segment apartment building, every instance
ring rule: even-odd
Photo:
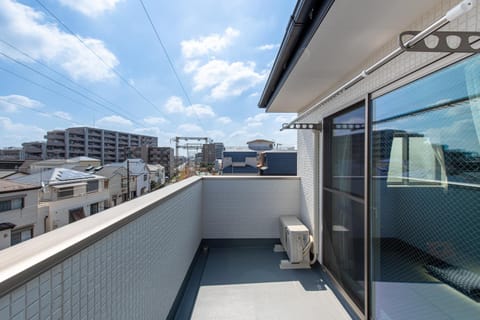
[[[47,159],[58,158],[69,158],[83,156],[93,157],[101,160],[102,164],[125,161],[126,157],[124,152],[125,148],[146,145],[153,146],[157,146],[157,137],[134,134],[87,127],[76,127],[63,130],[48,131],[45,137],[47,139],[46,146]]]
[[[28,142],[22,143],[22,146],[24,154],[25,160],[43,160],[47,159],[47,153],[46,142],[34,141],[32,142]]]
[[[8,148],[4,148],[0,149],[0,160],[25,160],[25,154],[22,148],[14,147],[6,147]]]
[[[215,159],[222,159],[223,157],[223,152],[225,151],[225,147],[223,143],[219,142],[216,142],[214,143],[215,147]]]
[[[174,174],[175,165],[174,152],[173,148],[167,147],[163,147],[151,146],[145,145],[147,146],[141,146],[126,148],[125,151],[125,156],[128,158],[135,158],[142,159],[145,163],[150,164],[158,164],[162,165],[165,169],[165,175],[171,178]]]
[[[39,192],[40,186],[20,183],[0,179],[0,250],[30,239],[45,232],[43,221],[37,214],[38,210]]]
[[[206,165],[210,165],[214,164],[216,159],[217,153],[217,148],[216,144],[212,143],[210,144],[203,144],[202,148],[201,157],[201,164]]]

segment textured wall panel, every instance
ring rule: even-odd
[[[203,237],[207,239],[224,238],[279,238],[279,215],[300,215],[300,192],[299,188],[300,180],[296,178],[264,178],[260,177],[242,178],[213,177],[203,179]]]
[[[153,209],[62,262],[18,288],[0,298],[0,319],[115,319],[165,319],[175,298],[201,240],[201,224],[202,182],[188,186],[165,200],[159,201]],[[130,205],[147,201],[145,196],[126,203]],[[114,210],[119,210],[123,206],[117,206]]]

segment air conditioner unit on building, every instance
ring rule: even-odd
[[[280,219],[280,239],[283,250],[287,253],[289,260],[282,260],[280,266],[282,269],[293,268],[310,268],[309,254],[313,241],[308,229],[296,216],[282,216]],[[281,251],[277,246],[274,251]]]

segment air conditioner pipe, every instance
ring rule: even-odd
[[[406,50],[400,45],[399,47],[369,67],[360,72],[359,74],[325,97],[313,106],[308,109],[296,118],[287,124],[282,126],[281,131],[310,114],[320,106],[332,98],[340,94],[365,78],[369,75],[397,57]],[[472,9],[476,4],[476,0],[465,0],[460,3],[451,9],[442,17],[425,29],[404,43],[404,47],[408,48],[413,46],[433,33]]]

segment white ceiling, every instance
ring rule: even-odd
[[[364,61],[387,42],[402,32],[420,16],[438,4],[439,0],[336,0],[305,50],[270,106],[267,112],[299,112],[310,106],[328,93],[335,89],[334,85],[361,66]]]

